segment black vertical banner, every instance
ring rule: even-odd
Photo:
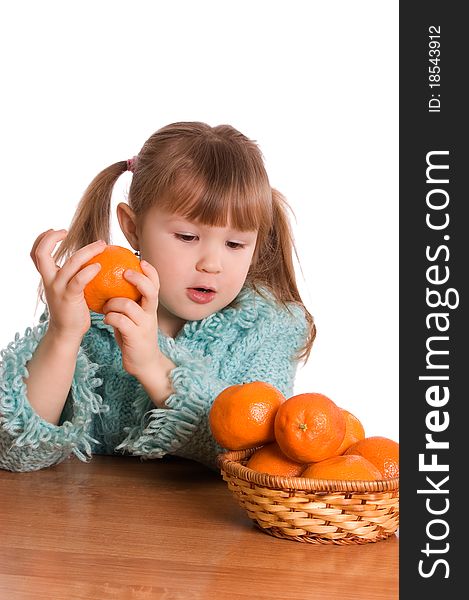
[[[469,171],[467,100],[465,93],[469,55],[467,22],[462,14],[463,2],[400,2],[399,106],[400,124],[400,332],[400,530],[400,597],[404,599],[419,597],[427,600],[465,596],[465,573],[462,565],[467,553],[462,543],[467,538],[465,513],[469,510],[469,494],[466,484],[469,460],[466,408],[469,398],[467,387],[469,376],[467,293],[469,246],[468,192],[464,183]]]

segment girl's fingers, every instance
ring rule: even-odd
[[[135,325],[139,325],[142,320],[142,307],[134,301],[128,298],[118,297],[109,299],[104,305],[103,310],[106,316],[111,313],[117,314],[121,314],[124,316]]]
[[[39,243],[44,237],[48,233],[53,230],[51,229],[48,230],[44,232],[43,232],[39,235],[38,236],[34,242],[30,252],[30,256],[36,267],[37,268],[36,254],[36,250]]]
[[[119,312],[114,312],[110,311],[112,312],[107,312],[104,318],[104,323],[111,326],[119,332],[119,339],[125,338],[131,335],[132,331],[135,327],[135,323],[127,316]]]
[[[98,263],[94,263],[87,266],[80,270],[69,282],[66,289],[74,295],[78,294],[83,291],[85,287],[97,274],[100,270],[102,266]]]
[[[56,245],[66,237],[67,231],[63,229],[58,231],[52,230],[43,233],[38,237],[33,245],[31,252],[31,257],[37,269],[41,275],[45,285],[48,285],[55,277],[59,269],[52,257],[52,253]]]
[[[102,253],[107,244],[103,241],[99,240],[83,247],[76,251],[64,264],[60,270],[60,272],[57,276],[57,283],[64,287],[68,286],[69,282],[74,278],[83,267],[84,264],[92,258]]]
[[[141,267],[144,275],[134,270],[126,270],[124,273],[124,277],[131,283],[136,286],[142,295],[141,306],[144,311],[150,314],[154,314],[156,312],[158,305],[159,285],[159,277],[155,268],[150,264],[145,261],[141,261]]]

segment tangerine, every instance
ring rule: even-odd
[[[393,478],[399,476],[399,446],[398,442],[383,436],[370,436],[356,442],[345,451],[344,455],[359,455],[365,458],[375,465],[380,470],[382,478],[387,479]]]
[[[96,263],[100,263],[101,268],[97,275],[84,287],[84,294],[86,302],[90,310],[102,314],[104,304],[110,299],[114,297],[120,297],[129,298],[137,302],[141,299],[141,294],[137,288],[123,277],[124,270],[130,269],[143,273],[140,264],[139,258],[129,249],[116,245],[108,245],[103,252],[90,259],[83,267]]]
[[[381,471],[368,460],[362,456],[356,455],[342,455],[340,456],[334,456],[324,460],[309,465],[302,473],[302,477],[318,479],[351,480],[378,480],[382,479]]]
[[[360,420],[354,415],[350,412],[342,408],[345,417],[346,425],[345,436],[337,452],[338,456],[339,455],[343,454],[347,448],[357,441],[365,437],[365,433],[364,428]]]
[[[306,465],[292,460],[283,453],[277,443],[273,442],[266,445],[256,450],[250,457],[246,464],[247,467],[257,471],[273,475],[293,477],[300,476]]]
[[[274,426],[275,416],[279,407],[287,398],[274,386],[266,382],[255,381],[230,386],[221,392],[215,399],[209,413],[209,423],[212,434],[217,443],[225,449],[234,450],[242,450],[251,448],[274,441]]]
[[[303,393],[290,398],[279,407],[275,420],[275,438],[283,452],[290,458],[298,462],[308,463],[320,461],[335,455],[344,438],[346,427],[344,412],[331,399],[321,393]]]

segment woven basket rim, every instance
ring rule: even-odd
[[[303,477],[292,477],[276,476],[258,472],[243,465],[241,461],[247,460],[258,447],[245,450],[224,452],[217,456],[217,466],[228,474],[248,482],[271,489],[279,489],[287,491],[296,490],[310,492],[360,492],[364,493],[390,491],[399,489],[399,477],[380,480],[335,480],[315,479]]]

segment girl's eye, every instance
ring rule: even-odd
[[[228,241],[227,244],[230,248],[235,249],[240,249],[244,248],[244,244],[243,243],[235,242]]]
[[[174,233],[175,237],[180,240],[186,243],[189,243],[197,239],[197,235]],[[241,249],[245,247],[245,244],[239,242],[229,241],[225,244],[231,249],[235,249],[233,250]]]
[[[188,234],[175,234],[175,237],[180,240],[186,242],[190,242],[197,238],[195,236]]]

